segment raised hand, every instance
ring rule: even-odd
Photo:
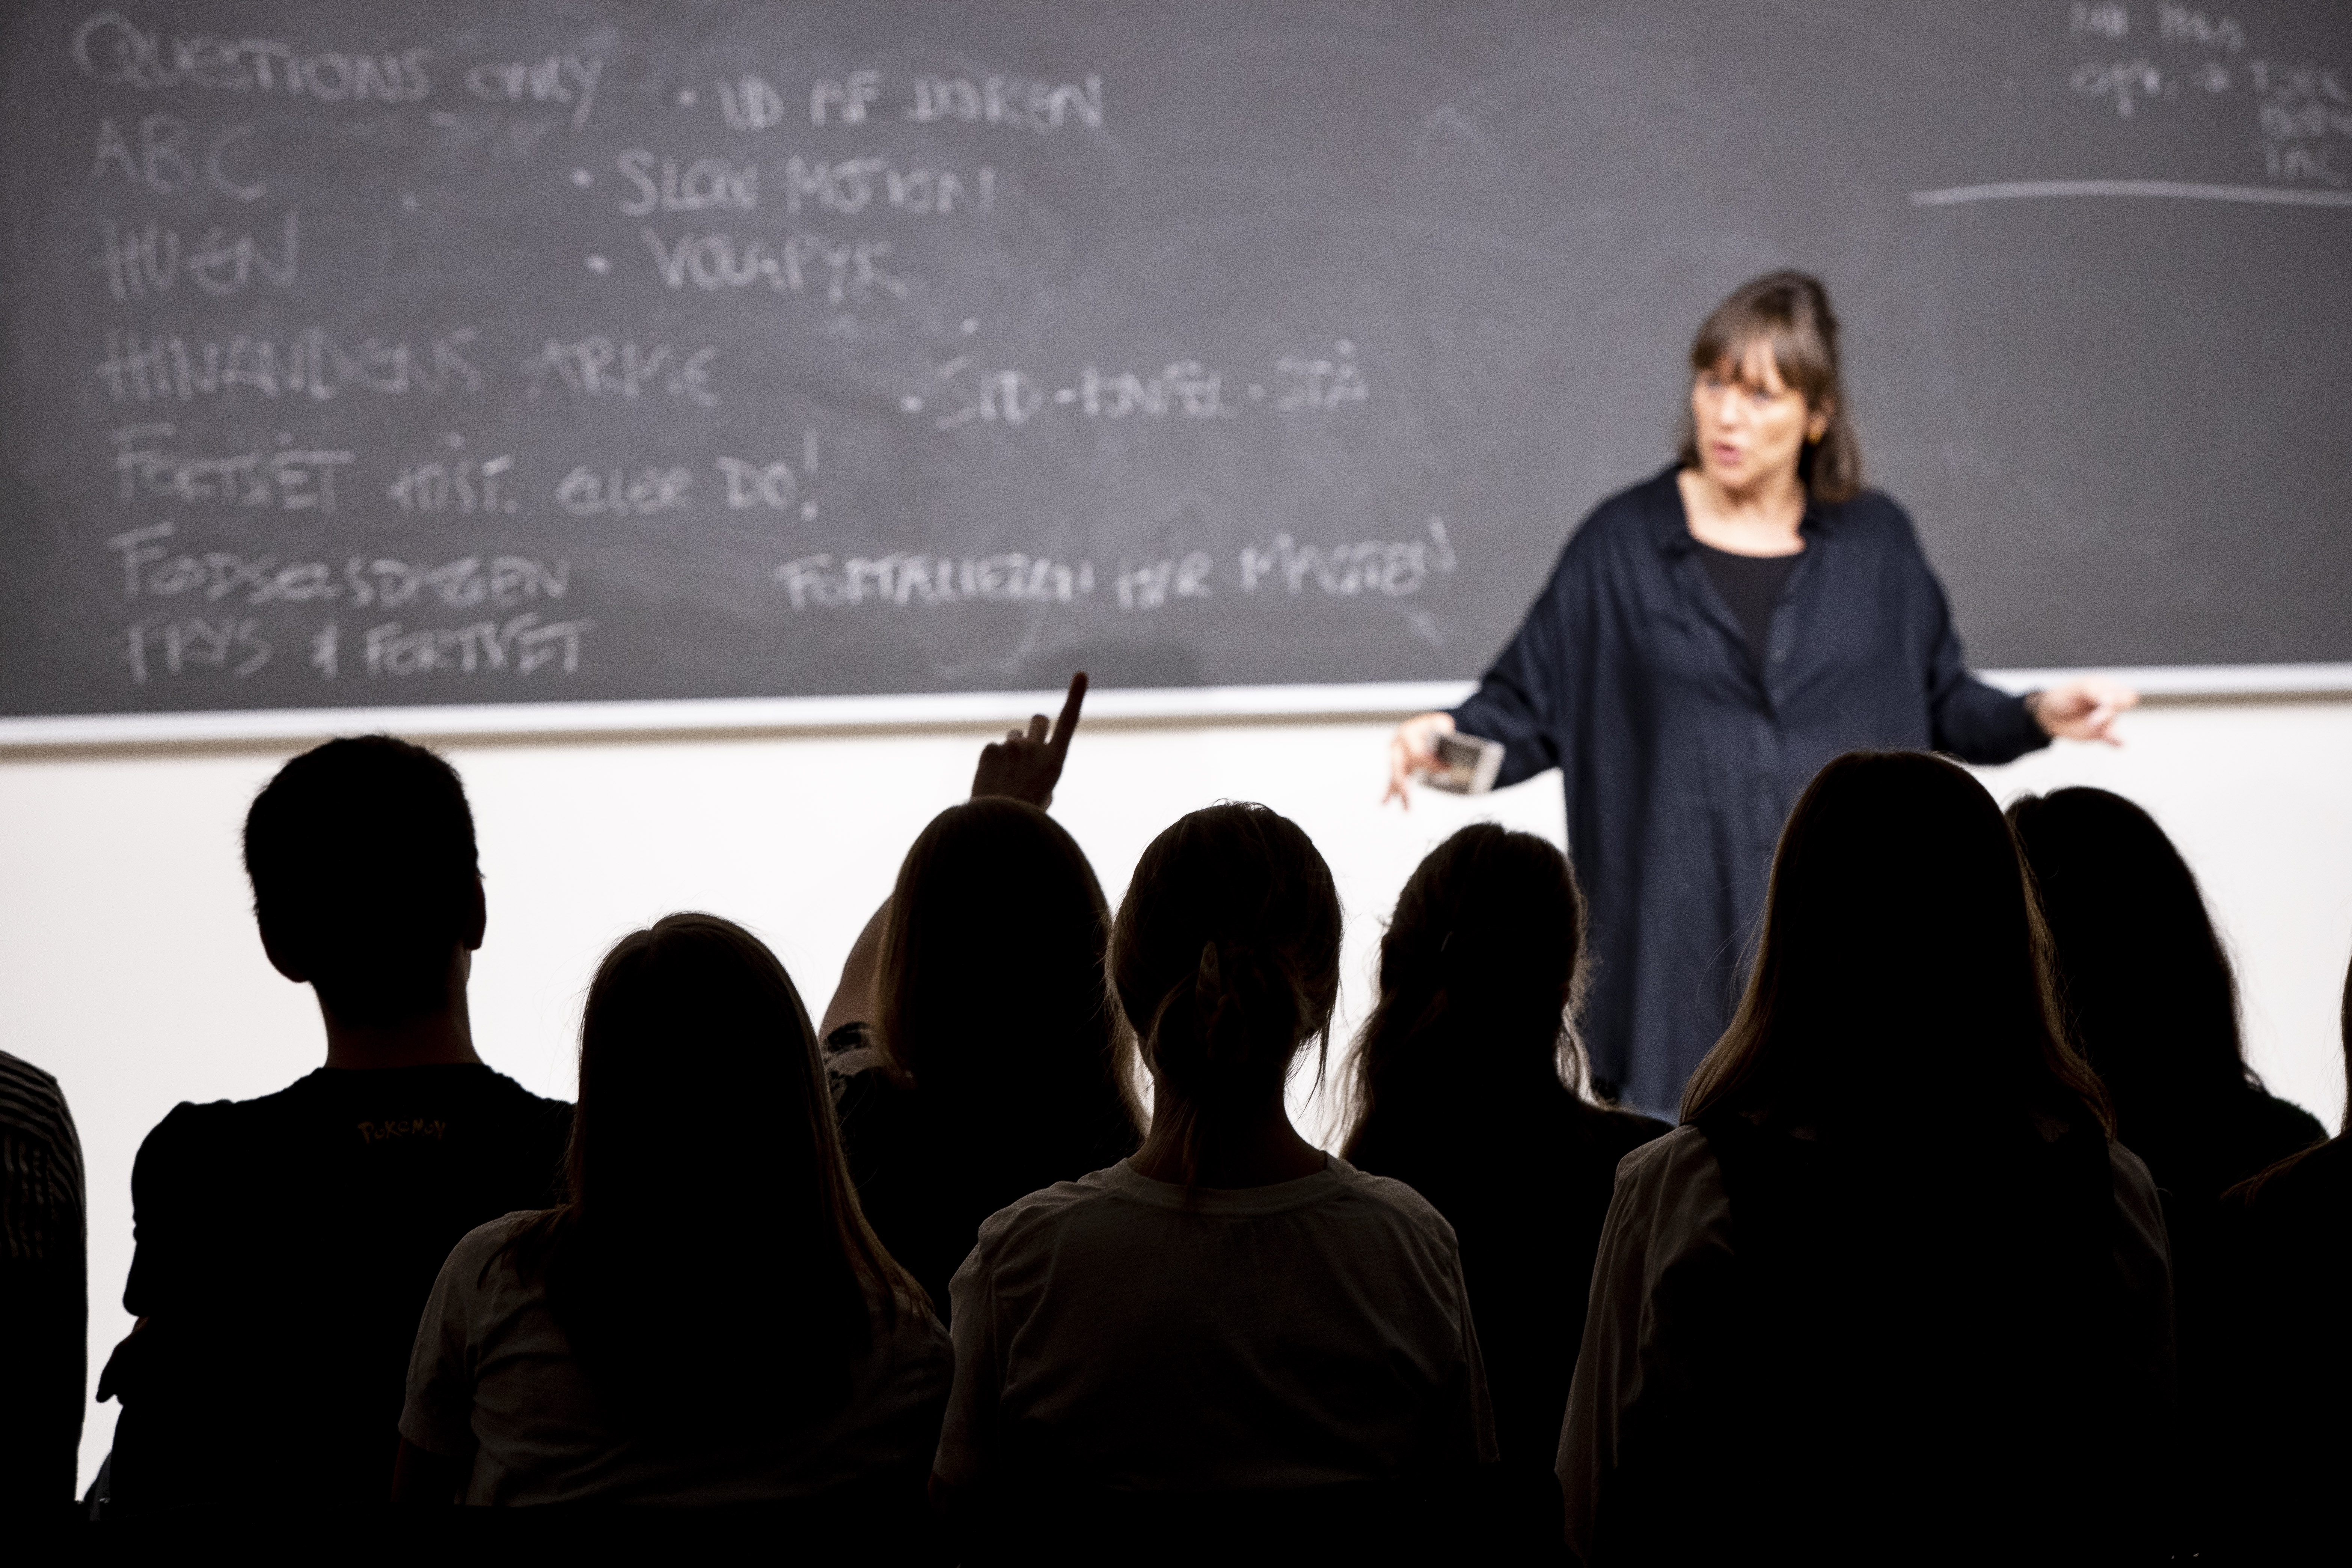
[[[1022,800],[1045,810],[1050,806],[1089,683],[1084,671],[1073,675],[1063,709],[1049,731],[1046,717],[1034,714],[1026,731],[1009,731],[1004,741],[983,746],[971,789],[971,796],[1002,795]]]

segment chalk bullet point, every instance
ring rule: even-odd
[[[1342,339],[1338,341],[1336,347],[1339,354],[1343,356],[1351,356],[1355,352],[1355,347],[1350,340]]]
[[[680,106],[690,107],[694,105],[697,100],[696,92],[690,89],[685,89],[678,92],[677,100]]]
[[[961,324],[961,330],[963,333],[968,335],[977,331],[979,324],[976,319],[966,318]]]
[[[900,405],[903,411],[910,414],[919,412],[923,406],[923,401],[919,396],[907,395],[900,400]]]
[[[799,512],[803,521],[814,521],[818,513],[817,504],[812,501],[803,503]]]
[[[609,273],[611,264],[606,258],[600,255],[592,254],[585,258],[584,263],[588,270],[594,274],[601,276]]]
[[[1059,405],[1067,405],[1076,401],[1077,394],[1075,389],[1064,388],[1056,391],[1054,395],[1054,400]]]
[[[404,212],[414,214],[417,209],[418,203],[413,193],[404,193],[402,199],[402,205]]]
[[[572,171],[571,177],[572,182],[577,188],[587,188],[593,184],[593,177],[587,169],[576,168]]]

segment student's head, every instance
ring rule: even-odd
[[[395,1024],[445,1008],[463,972],[457,956],[479,945],[485,918],[473,822],[462,784],[451,766],[430,752],[386,734],[331,741],[288,762],[255,799],[245,824],[244,852],[262,940],[274,964],[290,978],[313,984],[326,1010],[342,1024]]]
[[[1342,916],[1331,873],[1299,826],[1263,805],[1228,803],[1189,814],[1155,838],[1141,857],[1113,927],[1109,967],[1118,999],[1139,1036],[1156,1086],[1154,1115],[1172,1117],[1189,1168],[1201,1125],[1260,1111],[1270,1098],[1277,1106],[1294,1058],[1308,1038],[1325,1041],[1338,991]]]
[[[2074,1038],[2114,1097],[2129,1139],[2140,1116],[2197,1115],[2200,1100],[2245,1084],[2236,990],[2231,970],[2191,871],[2158,824],[2134,803],[2104,790],[2078,787],[2016,800],[2007,813],[2033,878],[2052,940],[2061,1003],[2074,1027]]]
[[[1877,1126],[1975,1125],[2035,1112],[2106,1121],[2103,1093],[2057,1024],[2042,927],[2010,829],[1989,794],[1960,767],[1920,752],[1853,752],[1833,760],[1812,780],[1786,821],[1773,863],[1762,931],[1748,985],[1730,1026],[1694,1075],[1684,1098],[1685,1121],[1722,1110],[1799,1121]]]
[[[1353,1065],[1356,1127],[1459,1098],[1462,1089],[1484,1099],[1578,1083],[1583,1076],[1569,1018],[1580,987],[1584,913],[1573,874],[1562,852],[1544,839],[1483,822],[1459,830],[1429,854],[1407,880],[1380,948],[1379,997],[1356,1042]]]
[[[877,1042],[891,1065],[926,1091],[960,1100],[1001,1102],[1014,1112],[1050,1118],[1060,1131],[1133,1145],[1138,1132],[1133,1042],[1107,992],[1103,970],[1108,922],[1105,896],[1084,853],[1062,826],[1032,805],[1004,797],[982,797],[944,810],[924,829],[903,860],[884,928],[875,984]]]
[[[844,1160],[814,1032],[793,983],[770,950],[744,928],[713,915],[679,912],[622,938],[606,954],[589,987],[581,1030],[578,1097],[567,1163],[571,1202],[549,1234],[562,1233],[550,1279],[555,1307],[590,1363],[615,1374],[627,1395],[695,1399],[680,1380],[709,1371],[685,1342],[717,1321],[739,1327],[747,1312],[768,1325],[772,1340],[863,1333],[866,1288],[888,1288],[922,1301],[921,1288],[889,1258],[862,1215]],[[763,1348],[780,1368],[792,1359],[784,1345],[722,1335],[747,1374],[759,1373]]]

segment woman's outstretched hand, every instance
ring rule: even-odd
[[[1454,723],[1449,712],[1433,711],[1416,715],[1402,722],[1393,733],[1389,747],[1390,767],[1388,787],[1382,797],[1382,805],[1392,799],[1410,809],[1410,786],[1415,775],[1425,773],[1440,764],[1436,750],[1439,737],[1454,732]]]
[[[1023,800],[1042,809],[1049,809],[1089,683],[1084,671],[1073,675],[1064,706],[1049,734],[1047,719],[1042,714],[1033,716],[1026,731],[1009,731],[1004,741],[983,747],[971,789],[972,797],[997,795]]]
[[[2031,712],[2041,728],[2052,737],[2103,741],[2118,746],[2122,742],[2110,731],[2120,713],[2139,704],[2138,691],[2110,678],[2093,676],[2066,682],[2042,690],[2032,701]]]

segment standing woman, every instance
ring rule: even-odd
[[[1389,794],[1403,799],[1412,775],[1434,766],[1437,738],[1456,730],[1506,744],[1498,785],[1561,769],[1571,855],[1590,907],[1593,973],[1585,1029],[1596,1091],[1648,1109],[1668,1108],[1730,1018],[1744,942],[1759,910],[1773,846],[1791,801],[1831,756],[1861,745],[1940,750],[1980,764],[2007,762],[2059,736],[2102,740],[2137,694],[2111,679],[2083,679],[2015,699],[1969,675],[1943,592],[1900,505],[1866,489],[1841,373],[1836,318],[1819,279],[1782,270],[1747,282],[1710,313],[1691,345],[1690,420],[1675,464],[1602,503],[1576,531],[1519,631],[1463,706],[1407,720],[1391,739]]]

